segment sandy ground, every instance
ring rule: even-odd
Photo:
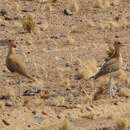
[[[99,0],[80,0],[76,3],[72,1],[59,0],[55,1],[43,0],[0,0],[0,38],[1,44],[4,39],[14,39],[17,43],[17,52],[24,58],[27,65],[27,70],[30,75],[37,79],[38,82],[30,82],[27,78],[10,73],[5,66],[5,60],[7,53],[7,47],[1,45],[0,48],[0,97],[0,130],[74,130],[78,129],[82,130],[113,130],[118,129],[117,126],[118,122],[122,119],[126,127],[130,117],[130,97],[129,82],[130,60],[130,0],[104,0],[104,4]],[[79,71],[86,65],[86,61],[93,59],[97,61],[99,67],[103,62],[107,48],[113,44],[116,39],[126,45],[121,49],[124,65],[123,67],[128,79],[124,84],[124,80],[119,79],[118,82],[120,88],[128,89],[129,90],[120,96],[118,92],[111,98],[108,91],[108,75],[97,80],[86,81],[84,77],[80,77]],[[26,15],[31,15],[35,23],[34,31],[27,33],[22,27],[23,19]],[[68,15],[64,14],[64,9],[69,9],[73,15]],[[104,92],[96,93],[100,87],[106,88]],[[62,127],[66,120],[69,122],[66,128]],[[1,10],[5,11],[4,15]],[[71,124],[70,128],[67,127]]]

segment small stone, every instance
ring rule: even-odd
[[[13,107],[13,102],[11,101],[7,101],[5,104],[5,106],[11,107],[12,105]]]
[[[69,67],[70,66],[68,62],[67,64],[66,62],[65,67]]]
[[[83,77],[79,74],[75,74],[77,75],[74,75],[74,79],[77,80],[83,79],[81,78]]]
[[[67,15],[73,15],[72,11],[68,9],[64,9],[64,14]]]
[[[119,38],[118,34],[117,36],[116,34],[115,38]]]
[[[35,116],[37,112],[34,110],[32,112]]]
[[[44,119],[43,116],[38,115],[37,114],[34,118],[37,123],[40,124],[42,123]]]
[[[27,125],[27,127],[31,127],[31,125]]]
[[[2,121],[5,125],[9,126],[11,124],[9,122],[4,119],[2,119]]]
[[[10,21],[11,20],[13,19],[11,18],[6,16],[5,19],[6,20]]]
[[[3,26],[4,28],[5,24],[1,24],[0,26]]]
[[[5,9],[1,9],[0,14],[2,16],[8,15],[7,14],[7,13]]]
[[[118,102],[114,102],[114,105],[118,105]]]
[[[30,51],[28,51],[27,54],[30,54]]]
[[[6,70],[3,70],[3,72],[6,72]]]
[[[86,108],[87,111],[92,111],[93,110],[92,107],[88,106]]]
[[[37,88],[33,88],[29,90],[26,90],[23,95],[24,96],[34,96],[39,93],[41,92],[41,90]]]

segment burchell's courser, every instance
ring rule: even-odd
[[[27,75],[25,64],[22,60],[16,53],[16,44],[14,40],[8,40],[8,54],[6,58],[6,65],[9,70],[13,73],[17,73],[30,79],[34,81],[36,80],[28,74]]]
[[[119,71],[117,70],[121,69],[122,63],[122,57],[120,53],[120,47],[123,46],[120,42],[116,41],[115,40],[113,47],[114,45],[113,51],[112,49],[111,55],[108,56],[105,60],[103,64],[99,70],[92,78],[96,79],[104,75],[114,72]]]

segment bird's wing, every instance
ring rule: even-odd
[[[9,63],[10,68],[14,71],[12,72],[16,72],[19,73],[23,75],[26,74],[25,67],[24,63],[16,56],[15,55],[11,57],[10,58],[10,65]]]
[[[103,63],[103,64],[97,73],[94,77],[97,78],[103,75],[113,72],[117,71],[119,68],[119,63],[117,59],[112,59],[108,61]]]

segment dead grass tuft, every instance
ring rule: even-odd
[[[79,11],[79,1],[77,0],[68,0],[69,7],[71,10],[76,12],[77,14]]]
[[[125,97],[129,97],[130,95],[130,89],[128,88],[121,88],[119,92],[119,96]]]
[[[107,29],[111,30],[120,28],[124,28],[129,26],[129,23],[127,19],[126,18],[122,18],[118,20],[113,19],[115,20],[111,19],[112,20],[105,20],[100,22],[99,25],[101,29]]]
[[[96,7],[101,8],[105,8],[110,7],[110,0],[97,0],[96,3]]]
[[[87,80],[88,79],[93,76],[95,76],[93,75],[97,72],[98,68],[97,65],[97,61],[94,59],[90,59],[92,60],[87,60],[85,64],[82,62],[81,61],[81,65],[84,66],[79,70],[80,72],[80,74],[82,78]]]
[[[58,129],[61,130],[77,130],[70,122],[68,119],[66,119],[63,121],[63,125]]]
[[[126,130],[128,126],[128,120],[126,118],[124,119],[125,118],[121,118],[116,121],[117,129],[120,130]]]
[[[93,96],[93,100],[98,100],[102,94],[103,94],[105,90],[104,86],[102,86],[98,88],[96,92],[95,92]]]
[[[29,33],[30,33],[35,30],[35,26],[36,26],[32,16],[30,15],[29,15],[25,17],[22,22],[23,28],[23,29]]]
[[[0,109],[4,109],[5,105],[6,104],[2,101],[0,101]]]
[[[107,8],[111,6],[118,5],[120,1],[118,0],[96,0],[96,7],[101,8]]]

